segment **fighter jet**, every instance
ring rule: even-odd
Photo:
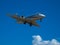
[[[46,16],[40,13],[36,14],[35,14],[31,16],[26,17],[17,15],[15,14],[11,16],[12,15],[7,15],[10,16],[12,18],[16,19],[18,24],[24,24],[28,23],[31,27],[33,25],[39,27],[40,27],[38,23],[37,25],[36,19],[37,20],[43,21],[41,20],[46,17]]]

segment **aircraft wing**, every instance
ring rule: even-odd
[[[8,14],[6,15],[12,18],[19,19],[17,18],[21,17],[15,14]]]

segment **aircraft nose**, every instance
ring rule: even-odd
[[[47,17],[43,14],[39,14],[40,16],[45,17]]]

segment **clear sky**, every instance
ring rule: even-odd
[[[32,45],[32,36],[35,35],[39,35],[45,40],[58,39],[56,40],[60,41],[60,0],[0,0],[0,45]],[[46,14],[46,18],[44,18],[42,22],[38,21],[37,22],[40,26],[40,28],[34,26],[30,27],[27,23],[27,25],[21,24],[17,24],[16,20],[13,19],[5,15],[8,13],[13,14],[18,13],[21,17],[21,15],[26,16],[26,17],[36,13],[37,12],[39,12],[44,14],[45,16]]]

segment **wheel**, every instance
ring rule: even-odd
[[[26,24],[26,21],[23,23]]]
[[[30,26],[32,26],[32,23],[30,23]]]
[[[42,19],[40,19],[40,22],[42,22]]]

